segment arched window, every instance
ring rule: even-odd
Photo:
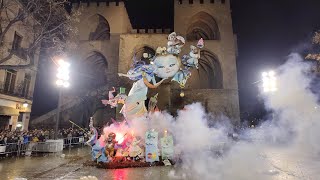
[[[155,54],[155,50],[153,48],[146,46],[144,46],[140,48],[135,50],[134,53],[133,58],[135,58],[137,60],[141,60],[145,62],[147,64],[151,63],[149,62],[149,58],[154,56]]]
[[[78,63],[73,65],[74,67],[74,72],[71,72],[72,76],[72,81],[71,79],[73,90],[76,93],[84,93],[90,91],[88,90],[96,89],[100,87],[105,85],[107,82],[107,75],[108,63],[106,59],[101,53],[94,51],[90,53],[89,53],[87,57],[83,60]]]
[[[199,67],[198,69],[194,68],[191,73],[192,74],[190,78],[187,83],[187,87],[193,89],[222,89],[223,87],[223,79],[221,66],[219,61],[217,57],[212,53],[208,51],[204,50],[202,50],[200,56],[199,63]]]
[[[108,21],[102,16],[98,14],[97,14],[88,19],[88,23],[91,23],[90,33],[89,36],[89,40],[95,41],[98,40],[109,40],[110,38],[110,27]]]
[[[192,17],[187,30],[187,35],[186,37],[188,41],[191,41],[198,40],[201,38],[203,38],[205,40],[218,40],[220,39],[220,35],[219,30],[217,23],[213,17],[209,14],[205,12],[200,12],[198,13]]]

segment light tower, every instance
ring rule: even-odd
[[[61,58],[58,62],[58,67],[57,71],[58,71],[56,76],[57,78],[56,85],[58,86],[59,90],[58,105],[56,115],[56,120],[55,133],[55,137],[53,138],[57,139],[58,135],[58,131],[60,115],[61,102],[62,94],[62,88],[67,88],[70,86],[69,79],[69,70],[70,64],[62,59]]]
[[[274,71],[271,71],[267,72],[263,72],[262,75],[263,87],[263,91],[266,93],[273,92],[277,91],[277,81],[275,76],[275,72]]]

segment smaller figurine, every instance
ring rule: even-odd
[[[184,55],[182,58],[182,63],[187,66],[190,67],[196,67],[198,70],[198,61],[200,58],[200,49],[204,47],[204,43],[202,38],[198,41],[197,46],[191,45],[190,48],[191,49],[189,55]]]
[[[112,106],[110,107],[112,108],[117,107],[119,103],[122,104],[124,104],[124,102],[127,96],[126,95],[121,93],[116,95],[115,97],[113,94],[113,93],[117,91],[115,89],[113,86],[113,90],[109,91],[109,100],[101,100],[103,104],[107,106],[108,105]]]
[[[198,59],[200,59],[200,50],[196,47],[192,45],[190,47],[191,50],[189,54],[190,57],[187,61],[188,64],[193,66],[197,68],[198,70]]]
[[[148,111],[150,112],[154,112],[157,105],[158,100],[157,102],[158,92],[156,95],[150,98],[148,105]]]
[[[112,132],[108,134],[108,136],[105,148],[105,152],[107,157],[111,159],[111,158],[115,156],[115,144],[118,142],[114,139],[116,138],[116,134]]]
[[[168,39],[167,48],[167,52],[171,54],[174,54],[178,55],[181,51],[181,49],[185,43],[185,41],[183,37],[181,36],[177,36],[175,32],[171,32],[173,33],[169,34]]]
[[[85,144],[90,146],[92,147],[96,142],[98,138],[98,133],[96,129],[95,127],[94,129],[93,122],[93,117],[90,117],[90,121],[89,126],[90,130],[89,134],[90,138]]]
[[[156,55],[166,55],[167,51],[167,48],[165,47],[158,47],[156,50]]]
[[[118,102],[117,101],[114,96],[113,93],[116,92],[115,88],[113,87],[114,88],[110,91],[109,92],[108,97],[109,95],[109,100],[102,100],[102,103],[105,105],[110,105],[111,107],[112,108],[117,107]]]
[[[128,151],[130,159],[131,157],[135,162],[135,160],[139,160],[143,155],[143,150],[140,148],[139,144],[141,140],[138,140],[134,137],[132,141],[131,146],[130,144]]]

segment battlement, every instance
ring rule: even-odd
[[[70,1],[73,7],[74,6],[78,6],[83,5],[81,6],[86,5],[87,7],[92,6],[119,6],[120,2],[122,2],[122,0],[72,0]]]
[[[131,32],[131,34],[170,34],[172,31],[172,29],[132,29]]]
[[[179,3],[177,4],[210,4],[208,3],[213,4],[215,3],[220,4],[226,4],[228,0],[175,0]]]

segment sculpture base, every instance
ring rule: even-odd
[[[121,160],[113,160],[113,161],[106,163],[101,163],[103,162],[98,163],[94,161],[88,161],[84,162],[84,165],[87,166],[94,166],[98,168],[109,169],[114,169],[131,168],[149,167],[156,166],[164,166],[166,165],[162,162],[155,162],[151,163],[142,161]],[[171,161],[170,161],[172,165],[175,164]]]

